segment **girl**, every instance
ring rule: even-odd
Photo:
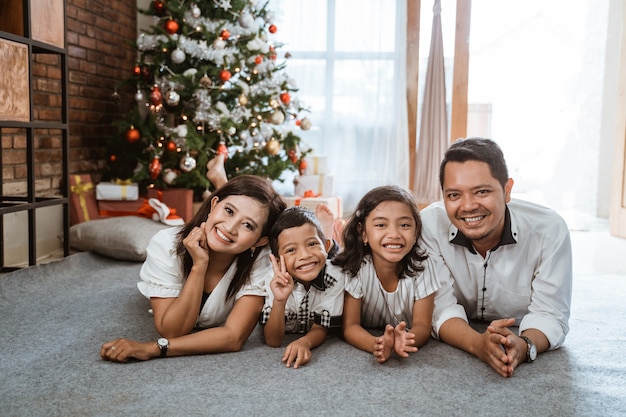
[[[343,330],[345,340],[357,348],[373,353],[379,363],[386,362],[394,351],[401,357],[408,357],[410,352],[415,352],[429,340],[435,293],[439,284],[428,268],[426,253],[416,245],[421,231],[421,221],[416,204],[411,194],[397,186],[381,186],[369,191],[360,201],[355,212],[348,221],[343,234],[344,250],[335,257],[332,263],[340,267],[346,276],[346,290],[344,304]],[[373,336],[367,329],[384,329],[382,336]]]
[[[138,287],[141,293],[150,299],[156,330],[162,337],[155,342],[141,342],[125,339],[118,339],[102,344],[101,357],[108,361],[125,362],[130,358],[142,360],[158,357],[239,351],[253,330],[263,306],[265,294],[264,285],[266,278],[274,276],[267,246],[269,232],[279,214],[285,209],[285,203],[267,180],[255,176],[243,175],[232,179],[216,190],[202,205],[192,220],[186,225],[162,230],[153,237],[147,249],[147,257],[141,269]]]

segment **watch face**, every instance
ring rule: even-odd
[[[535,360],[537,356],[537,350],[535,345],[531,345],[530,347],[529,356],[531,360]]]
[[[165,338],[160,338],[157,340],[157,344],[161,347],[167,347],[169,343],[169,341]]]

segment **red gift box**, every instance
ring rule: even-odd
[[[175,209],[178,216],[182,217],[185,222],[190,221],[193,216],[193,190],[181,188],[172,188],[161,190],[152,188],[148,190],[148,198],[156,198],[171,208]]]
[[[100,219],[97,203],[95,196],[95,187],[89,174],[81,175],[70,175],[69,179],[70,187],[70,224],[72,225],[91,220]]]

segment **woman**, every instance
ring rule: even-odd
[[[153,237],[147,249],[147,257],[141,269],[138,287],[141,293],[150,299],[156,330],[162,337],[156,342],[141,342],[120,338],[103,344],[100,352],[102,359],[124,363],[130,358],[144,360],[160,357],[239,351],[255,327],[264,302],[265,293],[264,284],[267,277],[273,274],[267,246],[269,231],[277,217],[285,208],[285,203],[267,180],[255,176],[243,175],[232,179],[214,192],[203,204],[192,220],[182,227],[162,230]]]

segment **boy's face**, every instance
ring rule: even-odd
[[[281,232],[278,237],[278,255],[283,256],[287,272],[294,278],[300,281],[309,282],[313,281],[319,274],[326,264],[327,254],[324,243],[317,234],[316,228],[312,225],[307,223],[301,226],[286,229]]]

